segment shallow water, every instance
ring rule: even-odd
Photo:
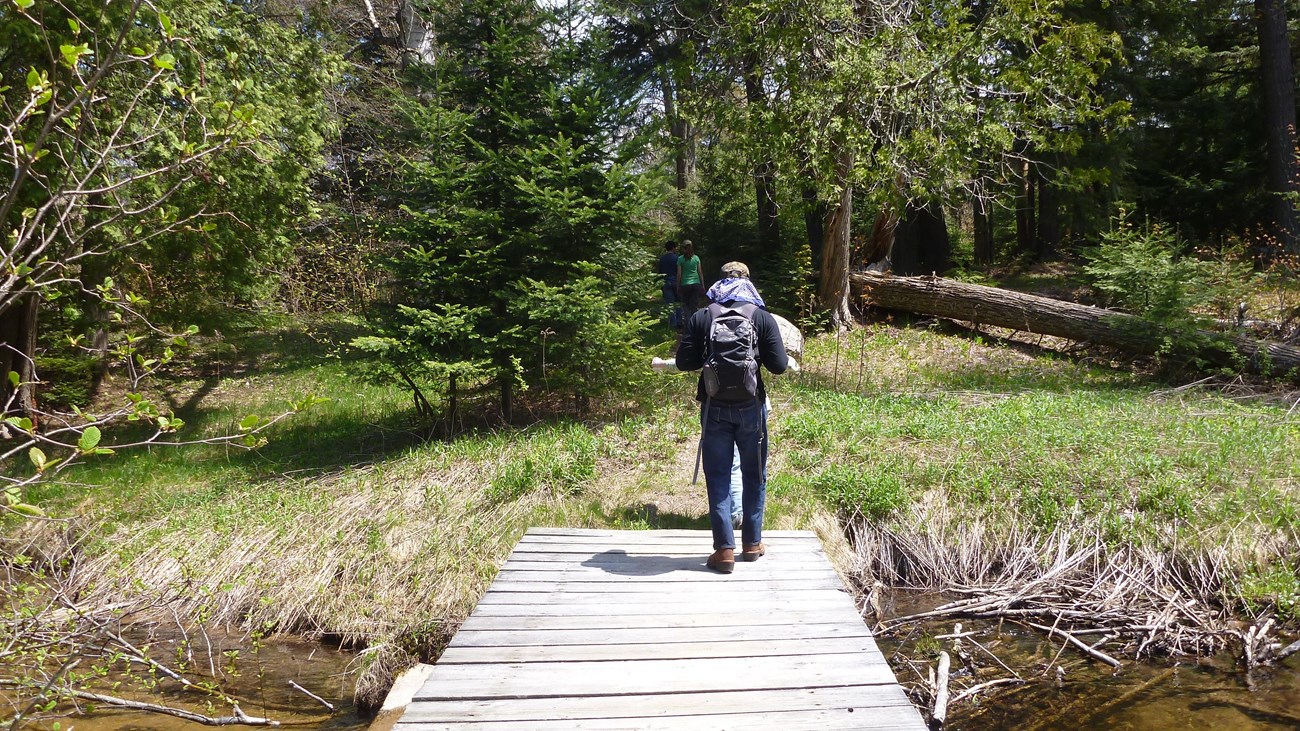
[[[954,731],[1190,731],[1294,731],[1300,728],[1300,656],[1294,656],[1280,666],[1255,669],[1249,676],[1235,669],[1232,658],[1224,657],[1199,661],[1185,659],[1137,663],[1126,661],[1118,673],[1069,649],[1060,655],[1057,663],[1067,670],[1058,684],[1055,672],[1046,671],[1049,659],[1055,656],[1061,644],[1045,642],[1042,636],[1004,623],[1002,629],[965,620],[965,631],[987,627],[990,633],[976,638],[1030,683],[1013,689],[995,689],[976,702],[966,701],[950,709],[948,727]],[[887,613],[898,617],[939,605],[952,597],[896,594],[887,608]],[[916,638],[886,638],[880,643],[887,656],[900,649],[911,654]],[[965,671],[954,664],[954,689],[969,686]],[[926,626],[930,635],[951,632],[951,622]],[[980,665],[994,663],[975,650]],[[1010,675],[1002,670],[981,680]]]
[[[240,634],[209,633],[217,675],[223,691],[235,697],[246,715],[280,720],[282,727],[339,731],[360,731],[368,727],[369,721],[358,716],[352,702],[354,675],[347,671],[356,654],[325,645],[281,636],[254,643]],[[73,715],[60,720],[61,728],[79,731],[193,731],[204,726],[172,716],[102,707],[87,715]],[[230,706],[218,701],[206,709],[203,692],[179,690],[175,681],[161,680],[160,687],[166,689],[162,695],[131,695],[132,699],[176,707],[212,716],[231,716]],[[193,682],[210,673],[206,641],[195,639],[195,664],[205,671],[186,674]],[[336,706],[333,712],[288,684],[291,680]],[[168,644],[174,645],[174,640],[154,638],[155,646],[154,658],[165,659]],[[126,697],[127,692],[111,688],[112,676],[103,687],[92,687],[87,690]],[[33,727],[50,728],[48,720]]]

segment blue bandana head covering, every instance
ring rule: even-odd
[[[752,283],[748,278],[724,278],[715,283],[707,292],[708,299],[712,302],[723,304],[730,302],[744,302],[754,304],[765,309],[765,303]]]

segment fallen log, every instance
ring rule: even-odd
[[[1201,330],[1184,333],[1160,326],[1126,313],[937,277],[906,277],[870,272],[852,273],[850,282],[867,305],[1007,328],[1115,348],[1141,355],[1151,355],[1168,349],[1170,341],[1191,352],[1185,354],[1219,366],[1300,380],[1300,347],[1262,340],[1242,335],[1230,335]]]

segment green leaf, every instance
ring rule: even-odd
[[[30,8],[34,5],[35,0],[14,0],[17,7],[21,10],[26,10]]]
[[[33,423],[28,417],[10,417],[5,419],[5,423],[15,427],[23,431],[30,433],[33,429]]]
[[[48,461],[44,452],[37,447],[32,447],[29,451],[29,458],[39,473],[44,470]]]
[[[94,426],[90,426],[82,433],[78,443],[79,449],[84,452],[91,452],[97,447],[102,437],[100,429]]]
[[[21,377],[19,373],[15,371],[10,371],[8,377],[10,383],[13,388],[18,388],[21,382]]]
[[[9,506],[13,511],[32,517],[45,517],[45,513],[39,507],[23,503],[19,503]]]
[[[240,423],[240,430],[250,430],[256,428],[259,422],[259,417],[255,415],[247,415]]]
[[[78,35],[80,32],[80,26],[77,20],[69,17],[68,24],[70,29],[74,35]]]
[[[174,32],[174,27],[172,21],[165,13],[159,12],[158,16],[161,27],[168,35],[172,35]]]
[[[114,449],[100,447],[95,449],[93,453],[97,455],[111,455],[115,453]]]
[[[160,68],[168,70],[175,70],[175,57],[169,53],[163,53],[153,59],[154,66]]]
[[[32,68],[28,73],[26,79],[27,88],[30,90],[37,88],[41,83],[41,76],[35,68]]]

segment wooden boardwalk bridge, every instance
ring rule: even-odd
[[[400,731],[443,729],[513,730],[584,729],[883,729],[914,731],[926,728],[919,714],[909,703],[814,534],[802,531],[766,531],[769,554],[755,563],[738,563],[732,575],[719,575],[703,566],[712,542],[708,531],[642,531],[529,529],[395,726]]]

